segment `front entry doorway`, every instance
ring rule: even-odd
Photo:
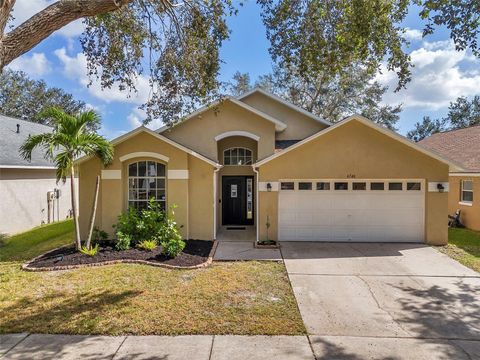
[[[222,225],[253,225],[254,221],[254,199],[253,176],[222,176]]]

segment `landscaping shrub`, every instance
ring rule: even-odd
[[[96,244],[95,246],[90,249],[89,249],[85,246],[83,246],[80,250],[80,252],[84,254],[89,256],[93,256],[97,254],[98,253],[99,245],[100,244]]]
[[[120,251],[123,250],[127,250],[130,248],[131,244],[131,236],[120,231],[117,231],[117,240],[115,245],[115,249]]]
[[[137,248],[147,251],[151,251],[155,249],[157,247],[157,243],[156,241],[152,239],[153,240],[144,240],[140,242],[137,246]]]
[[[158,203],[153,200],[149,201],[147,209],[138,210],[132,207],[130,207],[126,213],[122,214],[118,217],[118,221],[115,226],[118,238],[118,233],[127,234],[129,235],[133,246],[135,246],[143,240],[158,239],[165,217],[165,213]]]
[[[93,243],[97,243],[104,242],[108,239],[108,233],[95,227],[93,231],[92,238]]]
[[[174,219],[174,208],[172,208],[169,213],[165,214],[165,220],[162,224],[162,227],[160,233],[160,243],[162,247],[162,253],[167,256],[171,258],[175,258],[178,254],[182,252],[186,245],[181,236],[179,232],[178,227]]]

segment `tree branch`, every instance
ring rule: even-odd
[[[58,30],[71,22],[84,17],[88,17],[113,11],[133,1],[134,0],[61,0],[56,2],[34,15],[16,28],[2,37],[0,32],[0,71],[13,60],[18,57],[27,52],[55,31]],[[4,0],[0,9],[0,30],[3,23],[6,24],[15,0]]]
[[[0,0],[0,45],[1,43],[1,39],[3,38],[3,34],[10,15],[11,11],[16,0]]]

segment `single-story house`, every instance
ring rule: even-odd
[[[27,230],[35,226],[64,219],[69,216],[71,211],[70,182],[57,184],[55,165],[50,161],[45,159],[41,149],[36,149],[33,153],[31,162],[24,160],[21,156],[19,151],[21,146],[29,136],[53,131],[52,128],[41,124],[0,115],[0,233],[11,234]]]
[[[437,153],[442,156],[460,164],[464,171],[450,171],[449,184],[450,188],[448,202],[449,213],[454,214],[458,209],[461,210],[461,221],[467,227],[476,230],[480,230],[480,125],[467,128],[443,132],[435,134],[419,142],[420,145]]]
[[[447,243],[448,174],[460,168],[444,158],[361,116],[355,115],[333,124],[261,89],[255,89],[237,98],[229,97],[194,112],[177,124],[154,131],[140,127],[114,140],[115,156],[113,163],[104,169],[96,158],[79,158],[81,232],[84,237],[87,231],[96,178],[99,173],[102,179],[96,225],[111,234],[118,215],[131,206],[142,208],[152,196],[165,207],[177,204],[175,215],[184,238],[215,239],[218,233],[245,227],[253,227],[256,238],[286,241],[351,241]]]

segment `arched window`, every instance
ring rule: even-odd
[[[128,205],[139,209],[146,208],[149,200],[153,197],[165,210],[166,204],[166,166],[162,163],[151,161],[139,161],[128,165]]]
[[[237,147],[239,148],[231,148],[224,150],[224,165],[252,165],[252,153],[250,149],[243,148]]]

